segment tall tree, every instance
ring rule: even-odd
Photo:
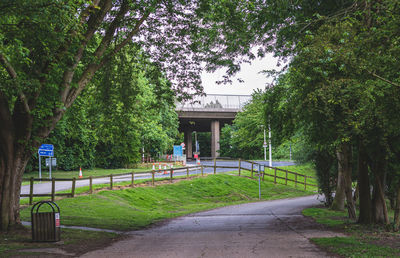
[[[118,52],[130,42],[134,42],[149,53],[151,58],[165,72],[167,79],[173,83],[174,89],[184,97],[194,90],[201,90],[200,81],[200,73],[203,63],[208,71],[223,66],[228,67],[228,75],[237,72],[241,62],[254,58],[250,48],[257,39],[255,29],[260,26],[252,22],[264,3],[256,1],[211,1],[205,0],[191,1],[169,0],[165,1],[153,0],[136,1],[124,0],[62,0],[58,1],[36,0],[5,0],[0,2],[0,81],[0,193],[0,230],[6,230],[19,223],[19,195],[23,171],[30,157],[54,128],[57,123],[98,71]]]

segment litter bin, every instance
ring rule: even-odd
[[[60,241],[60,210],[56,203],[49,201],[41,201],[35,204],[34,204],[31,210],[32,240],[38,242],[53,242]],[[52,211],[48,212],[38,212],[44,203],[50,206]]]

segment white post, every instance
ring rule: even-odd
[[[264,139],[263,143],[264,147],[264,159],[266,162],[266,131],[264,126],[263,125],[264,129]]]
[[[269,166],[272,167],[272,153],[271,138],[271,132],[270,123],[269,126]]]
[[[261,165],[259,165],[259,170],[258,168],[259,172],[258,170],[259,179],[258,177],[259,189],[259,200],[261,200],[261,185],[260,187],[261,182],[260,184],[261,178]]]

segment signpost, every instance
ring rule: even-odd
[[[178,145],[174,145],[173,148],[173,155],[176,156],[183,156],[183,150],[182,146]]]
[[[38,150],[39,160],[39,179],[41,179],[41,156],[50,157],[49,176],[50,180],[51,178],[52,158],[54,155],[54,146],[51,144],[42,144]]]

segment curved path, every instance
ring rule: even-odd
[[[225,207],[178,218],[171,220],[163,225],[144,230],[130,232],[129,237],[106,248],[85,254],[81,257],[227,257],[231,258],[236,257],[325,257],[329,255],[320,250],[308,240],[312,237],[326,237],[339,235],[328,231],[316,224],[312,220],[301,215],[302,209],[320,204],[316,196],[309,196],[300,198],[251,203]]]

